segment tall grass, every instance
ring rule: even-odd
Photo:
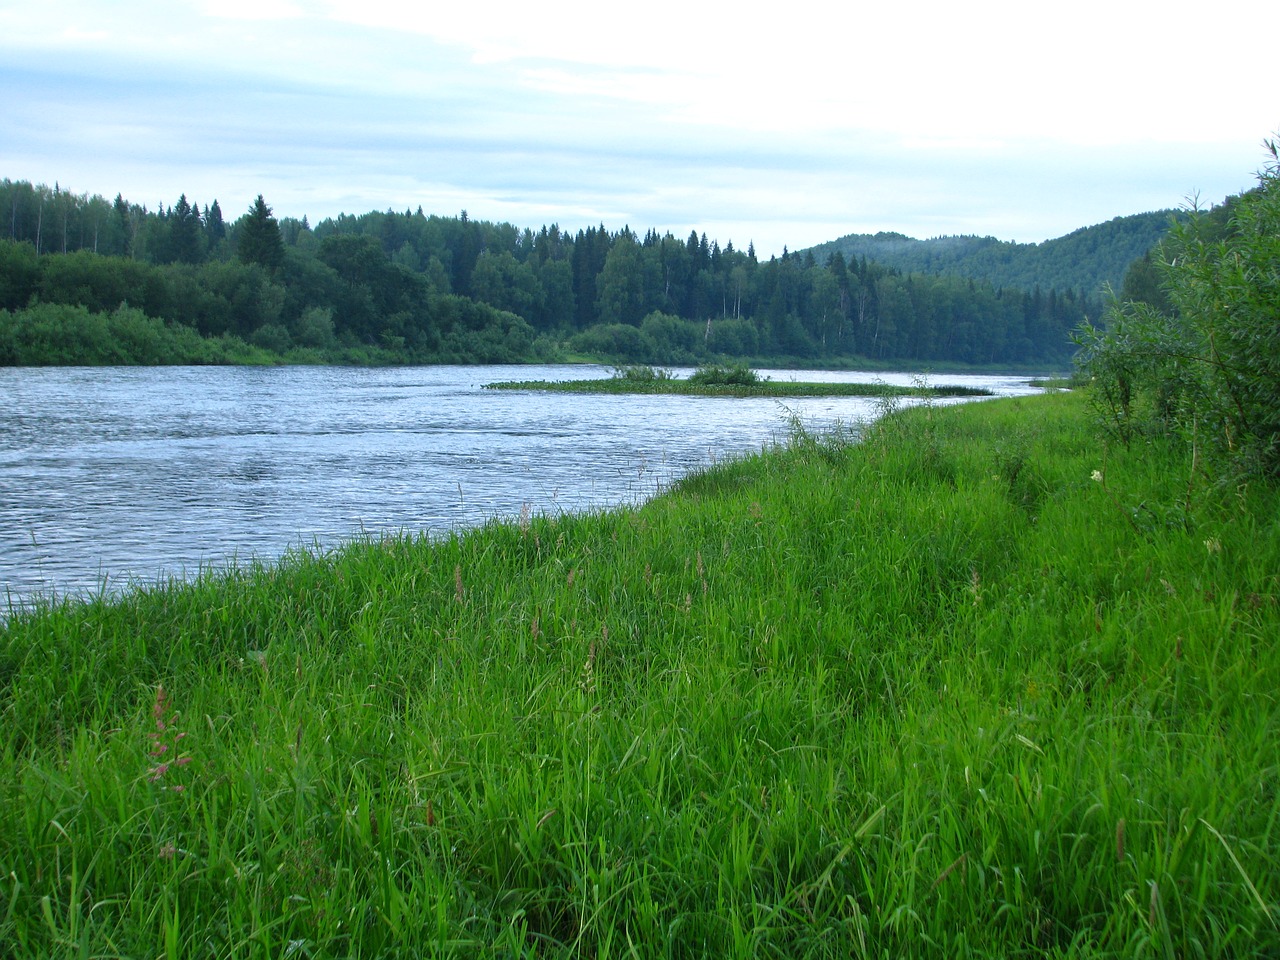
[[[1064,395],[895,413],[856,442],[798,431],[787,447],[697,473],[640,509],[499,523],[443,541],[384,539],[122,597],[16,612],[0,631],[0,953],[18,956],[786,956],[1270,956],[1280,950],[1280,720],[1279,537],[1275,490],[1209,488],[1170,450],[1104,451],[1092,437],[1081,398]]]

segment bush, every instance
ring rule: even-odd
[[[1275,141],[1267,142],[1269,160],[1259,176],[1259,186],[1234,202],[1226,232],[1219,231],[1214,214],[1195,209],[1185,221],[1175,224],[1155,260],[1171,309],[1165,311],[1149,303],[1113,299],[1107,308],[1104,329],[1083,328],[1076,341],[1083,347],[1077,361],[1092,382],[1105,429],[1126,446],[1136,435],[1155,430],[1179,435],[1219,473],[1280,476],[1280,159]]]
[[[307,307],[293,324],[291,330],[293,342],[303,347],[325,350],[333,349],[337,343],[331,309],[326,307]]]
[[[706,347],[715,354],[732,357],[750,356],[759,354],[759,335],[754,323],[745,319],[732,318],[718,320],[712,324]]]
[[[704,324],[655,311],[645,316],[640,325],[641,332],[651,340],[659,356],[669,363],[691,363],[700,357],[706,357]]]
[[[612,361],[624,363],[645,362],[655,359],[656,348],[651,339],[638,328],[625,324],[598,324],[576,334],[570,340],[571,349],[582,354],[607,358]]]
[[[38,303],[9,315],[12,332],[4,339],[11,344],[6,352],[11,354],[13,363],[24,365],[77,365],[112,364],[128,361],[111,335],[106,314],[93,312],[82,306],[75,305]]]
[[[284,354],[293,346],[293,342],[288,331],[282,324],[272,323],[263,326],[254,331],[249,339],[250,343],[255,346],[276,354]]]
[[[762,382],[762,378],[753,370],[742,364],[732,365],[710,364],[698,368],[689,378],[689,382],[704,386],[750,386]]]
[[[646,365],[640,364],[620,367],[615,368],[612,373],[612,379],[621,380],[631,383],[655,383],[674,380],[672,373],[667,370]]]

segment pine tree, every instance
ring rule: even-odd
[[[204,226],[210,250],[226,237],[226,229],[221,209],[217,200],[215,198],[213,203],[205,209]]]
[[[237,253],[241,262],[257,264],[273,272],[283,265],[284,257],[284,246],[278,223],[272,215],[271,210],[260,193],[249,211],[241,220],[237,233]]]
[[[190,206],[184,193],[178,202],[171,210],[169,219],[168,258],[180,263],[195,264],[201,259],[200,233],[201,229],[198,212]]]

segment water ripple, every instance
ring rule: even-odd
[[[817,426],[868,419],[876,412],[873,402],[855,398],[774,400],[486,392],[478,385],[499,380],[556,380],[607,375],[607,368],[551,367],[289,368],[5,368],[0,373],[0,594],[18,602],[38,594],[89,593],[134,581],[153,582],[255,557],[273,558],[300,546],[330,546],[350,537],[399,530],[442,532],[500,516],[517,516],[526,503],[535,512],[571,511],[638,501],[699,464],[758,448],[784,434],[792,413]],[[910,375],[772,371],[773,379],[912,382]],[[1034,392],[1021,377],[946,377],[1008,393]]]

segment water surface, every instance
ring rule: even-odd
[[[482,384],[502,380],[550,380],[607,376],[608,368],[575,366],[432,367],[381,369],[317,367],[0,368],[0,606],[39,594],[86,593],[184,576],[252,557],[271,559],[296,546],[328,548],[354,536],[404,530],[436,533],[522,512],[575,511],[638,501],[689,470],[717,459],[756,450],[785,434],[792,414],[813,428],[864,421],[876,415],[875,402],[853,398],[749,399],[654,396],[598,396],[481,390]],[[911,383],[911,375],[762,370],[776,380]],[[1037,392],[1020,377],[945,376],[934,381],[985,386],[1003,395]]]

